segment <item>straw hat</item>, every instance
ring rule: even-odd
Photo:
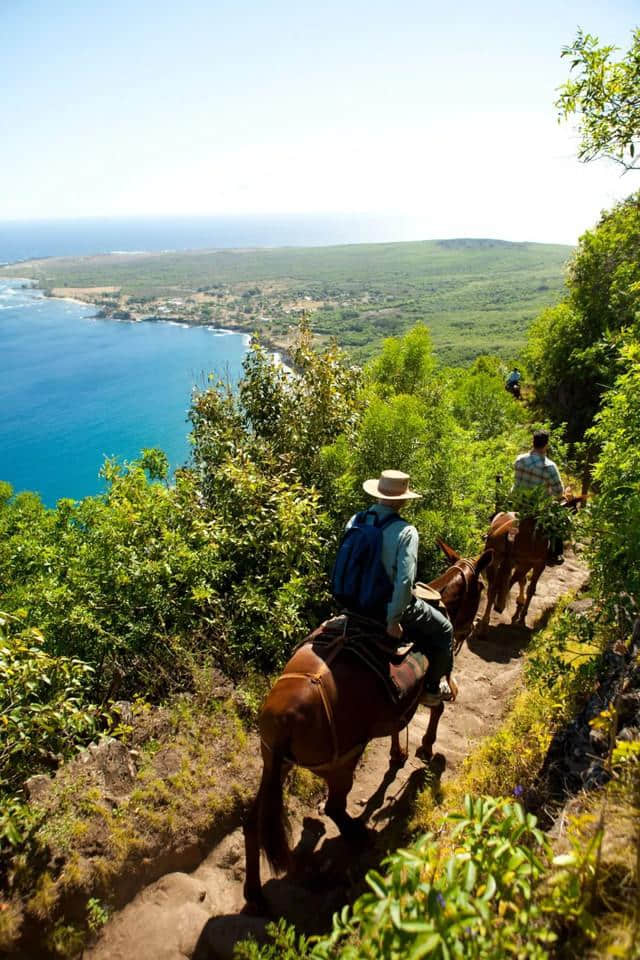
[[[409,475],[395,470],[385,470],[381,474],[379,479],[368,479],[363,484],[363,488],[367,494],[379,499],[400,501],[421,498],[421,495],[409,489]]]
[[[440,592],[436,590],[427,584],[418,581],[413,588],[413,595],[419,599],[422,599],[428,601],[438,601],[442,599]]]

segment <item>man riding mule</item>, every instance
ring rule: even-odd
[[[549,440],[549,435],[546,431],[538,430],[533,433],[532,447],[529,453],[519,455],[516,459],[514,466],[514,491],[544,488],[549,497],[560,500],[564,497],[565,491],[557,466],[547,455]],[[564,563],[562,538],[553,535],[549,542],[549,555],[547,561],[547,565],[558,565]]]
[[[289,858],[286,818],[283,803],[283,781],[293,764],[308,768],[327,781],[328,793],[325,811],[346,838],[357,840],[367,835],[363,822],[348,815],[345,804],[353,783],[354,771],[369,739],[392,735],[391,764],[403,762],[406,756],[400,749],[399,732],[409,723],[421,700],[423,675],[412,684],[400,682],[393,697],[390,693],[390,683],[382,680],[379,660],[377,670],[365,668],[361,658],[381,641],[386,647],[384,669],[392,682],[404,669],[408,660],[392,653],[403,634],[403,621],[409,633],[413,623],[405,618],[406,608],[413,606],[409,598],[404,607],[393,605],[393,595],[386,605],[383,622],[374,623],[361,615],[348,614],[326,621],[297,648],[264,702],[259,719],[263,772],[259,790],[245,824],[246,900],[263,908],[260,875],[260,853],[262,849],[275,871],[287,869]],[[444,543],[442,547],[453,564],[430,586],[438,591],[453,622],[453,629],[442,615],[432,622],[445,622],[443,646],[450,648],[452,633],[459,637],[472,628],[483,587],[478,576],[492,558],[486,551],[476,560],[463,559]],[[392,476],[390,486],[376,481],[376,496],[380,499],[396,498],[393,503],[409,499],[408,476]],[[438,695],[431,706],[429,724],[422,741],[421,755],[430,758],[444,704]],[[404,549],[400,556],[400,579],[410,587],[414,572],[413,551]],[[414,535],[405,523],[397,524],[396,541],[414,545]],[[436,684],[449,662],[443,655],[434,675]],[[418,620],[423,612],[419,604],[414,618]],[[435,631],[427,631],[427,643]],[[433,626],[429,615],[424,619]]]
[[[350,517],[336,561],[332,582],[334,596],[347,611],[359,614],[384,625],[387,635],[398,643],[405,637],[428,657],[429,663],[424,680],[422,704],[435,707],[439,701],[452,699],[452,690],[439,687],[441,678],[450,675],[453,665],[453,628],[446,616],[412,591],[416,578],[419,540],[416,528],[400,517],[398,511],[421,495],[409,489],[409,475],[388,469],[379,478],[364,481],[363,490],[378,501],[371,508]],[[365,541],[368,550],[358,552],[359,541]]]
[[[516,399],[521,400],[521,385],[522,375],[518,368],[514,367],[508,374],[505,384],[505,389],[513,395]]]
[[[569,510],[575,511],[585,497],[572,497],[568,488],[564,489],[556,464],[546,456],[550,436],[544,431],[536,431],[533,436],[533,445],[530,453],[519,455],[515,462],[515,480],[511,495],[518,512],[499,512],[493,518],[484,547],[493,551],[493,561],[487,570],[488,590],[486,607],[480,625],[480,632],[487,632],[492,608],[500,613],[504,610],[509,593],[514,584],[518,583],[519,591],[512,623],[525,624],[527,613],[541,575],[547,565],[556,565],[564,563],[562,530],[569,529]],[[528,573],[531,578],[525,591]]]

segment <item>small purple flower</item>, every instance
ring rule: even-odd
[[[444,908],[446,902],[445,899],[441,893],[438,893],[436,898],[438,903],[441,908]]]
[[[514,797],[518,798],[522,796],[524,792],[524,788],[520,785],[516,785],[516,786],[513,791]]]

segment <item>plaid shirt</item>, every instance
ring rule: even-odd
[[[541,484],[545,485],[548,493],[552,496],[560,496],[563,492],[563,486],[558,469],[555,463],[544,455],[533,450],[528,453],[519,455],[515,462],[515,487],[533,488]]]

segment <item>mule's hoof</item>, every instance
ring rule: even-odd
[[[242,912],[251,916],[270,916],[270,911],[269,904],[261,891],[250,892],[244,889],[245,905]]]
[[[408,752],[402,751],[396,752],[390,752],[389,765],[391,769],[399,769],[403,767],[407,761],[408,757]]]
[[[432,748],[425,748],[422,744],[417,748],[415,756],[419,759],[423,761],[424,763],[429,764],[433,758],[433,753]]]

